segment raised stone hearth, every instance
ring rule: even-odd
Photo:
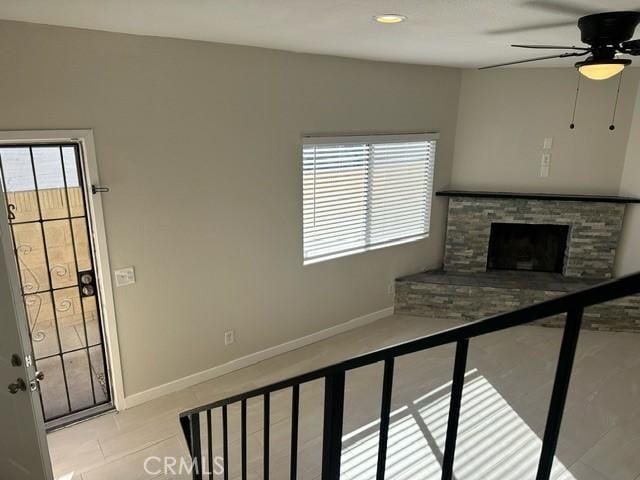
[[[454,273],[438,270],[402,277],[396,281],[395,313],[444,319],[471,321],[550,299],[563,294],[589,287],[599,281],[580,279],[570,279],[557,274],[536,272],[510,272]],[[587,308],[584,313],[583,327],[594,330],[640,332],[640,296],[635,295]],[[562,317],[551,317],[538,323],[547,326],[557,326],[564,325]]]
[[[638,198],[537,194],[517,194],[494,192],[445,191],[437,194],[449,196],[449,205],[444,265],[442,269],[412,275],[398,279],[396,283],[395,313],[471,321],[495,314],[509,311],[563,294],[585,288],[613,277],[615,257],[623,221],[626,203],[639,202]],[[505,235],[496,236],[491,234],[506,224],[553,226],[547,230],[552,232],[560,226],[565,227],[566,244],[560,244],[565,254],[556,257],[559,261],[557,273],[532,271],[545,262],[536,263],[530,256],[541,249],[531,243],[543,241],[537,233],[530,238]],[[640,332],[640,296],[633,296],[589,308],[585,312],[583,327],[591,329]],[[490,239],[522,243],[510,249],[503,250],[522,257],[506,264],[518,270],[493,269],[496,264],[504,267],[504,262],[488,261]],[[549,318],[539,323],[550,326],[562,324],[563,318]],[[549,241],[558,253],[558,241],[551,236]]]

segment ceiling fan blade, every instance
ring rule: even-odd
[[[550,12],[577,17],[588,15],[592,13],[597,13],[590,9],[573,4],[568,4],[564,2],[545,0],[530,0],[523,2],[523,6],[531,7]]]
[[[479,70],[483,70],[488,69],[500,67],[525,63],[538,61],[543,60],[559,58],[564,58],[568,57],[581,56],[588,54],[590,52],[579,52],[581,53],[573,52],[567,52],[562,54],[539,57],[516,61],[480,67]]]
[[[590,49],[587,47],[565,46],[547,45],[530,45],[516,44],[512,44],[511,47],[521,48],[538,49],[551,49],[574,50],[583,50],[585,51]]]
[[[573,26],[577,28],[577,21],[574,20],[570,21],[566,21],[549,23],[529,25],[525,25],[521,26],[504,28],[489,30],[485,33],[496,35],[517,33],[530,31],[547,29]]]
[[[622,49],[620,50],[624,53],[626,53],[632,55],[640,55],[640,39],[636,39],[634,40],[626,41],[621,44]]]

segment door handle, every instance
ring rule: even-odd
[[[25,391],[27,390],[27,386],[23,378],[19,378],[13,383],[9,384],[8,389],[11,394],[15,394],[19,392],[20,391]]]

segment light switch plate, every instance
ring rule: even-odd
[[[114,271],[116,287],[120,287],[129,285],[134,284],[136,280],[135,277],[135,272],[134,267],[124,267]]]
[[[549,166],[541,166],[540,173],[540,177],[543,178],[547,178],[549,175]]]
[[[548,137],[544,139],[543,146],[544,149],[551,149],[553,145],[553,139],[552,137]]]

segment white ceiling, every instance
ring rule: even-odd
[[[517,32],[496,32],[524,26],[576,22],[581,12],[638,9],[638,0],[575,0],[571,2],[548,0],[0,0],[0,18],[31,22],[137,34],[201,40],[386,61],[470,67],[548,54],[554,51],[515,50],[509,47],[509,43],[579,44],[579,31],[575,25],[533,29]],[[371,17],[382,13],[399,13],[409,17],[405,23],[394,25],[379,25]],[[538,62],[535,66],[572,65],[572,59]]]

